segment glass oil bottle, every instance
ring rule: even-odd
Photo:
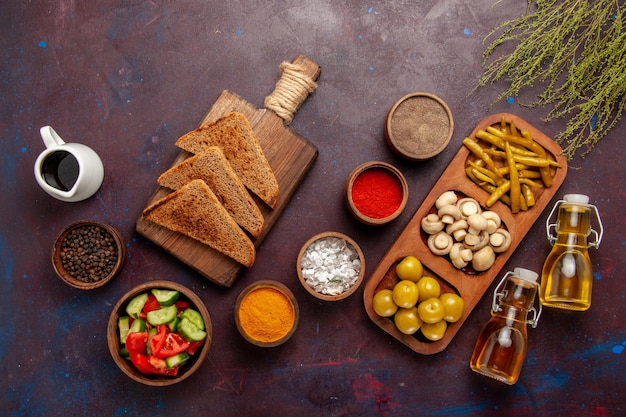
[[[546,222],[546,231],[548,239],[553,247],[545,262],[542,272],[540,299],[543,306],[576,311],[584,311],[590,308],[591,304],[593,277],[592,266],[588,251],[589,247],[598,247],[602,237],[602,225],[596,207],[587,203],[589,199],[586,195],[578,194],[568,194],[556,203]],[[591,227],[592,211],[595,215],[600,230],[599,234]],[[550,223],[554,213],[558,207],[557,220],[555,224]],[[587,238],[592,232],[596,239],[588,244]],[[551,233],[553,228],[556,232],[556,238]]]
[[[535,298],[539,288],[537,281],[538,274],[533,271],[522,268],[515,268],[513,272],[507,272],[495,289],[494,294],[491,313],[492,317],[483,328],[478,337],[470,362],[471,370],[509,385],[515,384],[518,380],[527,351],[527,323],[536,328],[541,312],[541,305],[537,301],[538,309],[534,307]]]

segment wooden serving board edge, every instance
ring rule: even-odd
[[[420,206],[371,274],[365,286],[363,297],[367,314],[374,323],[395,338],[416,352],[424,354],[434,354],[443,351],[448,345],[525,236],[528,231],[550,202],[567,175],[567,160],[561,153],[561,147],[534,127],[517,116],[507,113],[498,113],[487,117],[479,122],[469,137],[474,139],[477,131],[500,122],[503,115],[507,120],[513,120],[518,128],[528,130],[536,140],[561,164],[561,168],[554,170],[554,184],[537,196],[535,206],[529,211],[512,214],[507,206],[500,202],[489,208],[499,214],[512,236],[512,243],[510,249],[497,256],[494,264],[489,270],[477,275],[469,275],[453,266],[446,258],[432,254],[421,235],[421,219],[430,211],[439,195],[447,190],[454,190],[474,198],[484,207],[488,194],[466,177],[464,170],[465,163],[470,154],[469,150],[462,145]],[[432,273],[458,291],[465,301],[465,311],[460,320],[450,325],[442,339],[435,342],[423,342],[411,335],[406,335],[399,332],[391,320],[377,315],[371,307],[371,301],[379,286],[394,263],[411,254],[421,260],[426,270]]]

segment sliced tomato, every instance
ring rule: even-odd
[[[202,341],[194,342],[189,342],[189,346],[186,350],[187,353],[191,355],[194,355],[197,350],[203,345],[204,341],[203,339]]]
[[[164,359],[153,356],[149,356],[147,359],[149,364],[153,367],[153,373],[160,375],[176,376],[178,371],[178,367],[167,368],[166,363]]]
[[[148,332],[132,332],[127,335],[126,342],[126,348],[132,358],[132,354],[142,354],[145,350],[148,337]]]
[[[144,305],[142,312],[146,314],[151,311],[157,310],[161,308],[161,307],[158,301],[154,295],[150,293],[148,296],[148,299]]]
[[[162,349],[166,341],[168,329],[166,325],[158,325],[157,328],[157,334],[154,334],[150,339],[150,351],[153,356],[157,356]]]
[[[187,350],[191,342],[186,341],[179,335],[175,333],[167,333],[164,344],[161,349],[157,351],[153,351],[153,355],[154,355],[160,358],[165,358],[173,356],[183,352]]]
[[[155,369],[148,361],[148,357],[141,353],[131,353],[130,357],[131,361],[136,368],[142,373],[147,375],[155,373]]]
[[[190,306],[188,302],[181,300],[177,300],[174,304],[176,305],[178,310],[180,311],[185,309],[190,307],[188,306]]]
[[[130,355],[131,361],[136,368],[142,373],[148,375],[161,375],[176,376],[178,371],[178,367],[171,368],[167,368],[165,361],[162,359],[156,358],[152,356],[147,356],[141,353],[134,353]]]

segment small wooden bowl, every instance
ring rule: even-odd
[[[336,301],[344,299],[350,296],[359,288],[363,281],[365,273],[365,260],[363,252],[357,243],[352,239],[346,235],[338,232],[328,231],[313,236],[303,245],[298,255],[296,263],[297,269],[297,274],[300,282],[307,292],[320,300],[329,301]],[[315,242],[328,237],[333,237],[342,239],[356,251],[361,264],[359,273],[357,278],[353,285],[340,294],[334,295],[326,294],[316,291],[317,290],[307,283],[301,268],[303,256],[308,248]]]
[[[117,230],[106,224],[90,221],[79,221],[69,225],[58,235],[54,243],[51,254],[52,265],[59,278],[72,287],[84,290],[90,290],[101,286],[105,284],[115,277],[122,270],[126,255],[125,245],[121,236]],[[62,260],[62,255],[63,243],[73,231],[94,227],[101,229],[103,234],[108,234],[113,240],[117,254],[110,272],[106,275],[100,276],[95,280],[83,280],[67,271]]]
[[[272,280],[260,280],[246,287],[239,295],[236,301],[234,311],[234,319],[238,330],[242,337],[252,344],[261,347],[273,347],[281,345],[291,338],[296,331],[300,315],[298,302],[290,289],[280,282]],[[268,288],[277,291],[289,301],[293,309],[293,323],[289,331],[279,338],[274,340],[268,341],[259,340],[249,333],[241,319],[240,312],[242,304],[248,295],[255,291]],[[257,324],[263,325],[263,317],[257,317]],[[272,306],[261,306],[260,311]]]
[[[168,386],[183,381],[197,371],[207,357],[212,341],[212,327],[210,315],[205,305],[195,293],[186,287],[174,282],[163,280],[146,282],[125,293],[113,308],[109,320],[107,330],[107,339],[109,350],[115,362],[122,372],[132,379],[143,384],[151,386]],[[191,308],[199,312],[203,319],[207,335],[201,349],[194,354],[180,369],[177,376],[146,375],[137,370],[131,361],[122,357],[120,353],[121,344],[118,329],[119,317],[127,315],[125,309],[129,301],[136,296],[156,288],[156,289],[177,290],[180,294],[179,300],[188,301]]]
[[[362,164],[353,170],[347,179],[345,189],[348,208],[351,213],[356,219],[365,224],[372,226],[379,226],[384,225],[394,220],[402,213],[406,206],[408,198],[408,186],[405,178],[401,172],[395,167],[388,163],[377,161],[371,161]],[[379,218],[372,217],[360,211],[355,203],[353,196],[353,187],[356,179],[363,173],[370,170],[381,170],[389,174],[398,181],[402,189],[402,198],[396,210],[385,217]]]
[[[388,113],[385,125],[385,133],[388,145],[397,154],[409,160],[416,161],[426,160],[437,155],[448,145],[453,133],[454,123],[451,111],[444,101],[435,95],[421,92],[416,92],[404,96],[394,104]]]

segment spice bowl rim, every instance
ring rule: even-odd
[[[203,363],[207,356],[212,342],[212,328],[211,317],[205,305],[196,293],[184,285],[169,280],[156,280],[146,282],[136,286],[122,295],[111,311],[107,327],[107,342],[111,356],[122,372],[135,381],[150,386],[169,386],[185,380],[197,371]],[[150,376],[142,374],[131,362],[120,355],[120,343],[118,331],[118,320],[123,314],[125,307],[133,297],[154,288],[176,290],[190,302],[190,306],[200,313],[204,321],[207,335],[201,349],[192,356],[188,363],[181,367],[177,376],[162,376],[158,375]]]
[[[297,256],[296,266],[298,278],[301,284],[308,293],[320,300],[333,302],[345,299],[354,294],[364,281],[365,271],[365,257],[363,251],[354,239],[343,233],[334,231],[326,231],[314,235],[303,244]],[[329,295],[320,293],[306,283],[306,281],[302,273],[301,266],[302,258],[307,248],[316,241],[326,237],[335,237],[343,239],[355,249],[359,257],[361,267],[356,281],[351,287],[342,293],[337,295]]]
[[[406,179],[400,170],[393,165],[389,163],[381,161],[369,161],[359,165],[351,172],[346,181],[345,190],[347,203],[349,210],[354,217],[362,223],[371,226],[381,226],[389,223],[399,217],[406,207],[409,193],[408,186]],[[400,205],[393,213],[386,217],[382,218],[374,218],[367,216],[358,210],[354,203],[352,196],[352,190],[356,178],[364,172],[371,169],[383,169],[389,171],[396,178],[400,181],[403,195]]]
[[[91,290],[103,286],[119,274],[124,264],[126,256],[126,249],[124,241],[119,231],[109,224],[91,220],[80,220],[72,223],[65,227],[56,237],[53,244],[51,252],[51,260],[53,268],[57,276],[64,282],[72,287],[83,290]],[[73,276],[63,267],[60,255],[61,245],[69,233],[73,230],[85,226],[95,226],[101,228],[111,235],[117,248],[118,254],[115,265],[110,273],[105,277],[97,281],[91,282],[85,282]]]
[[[300,316],[299,304],[293,292],[284,284],[276,280],[265,279],[254,282],[243,289],[239,294],[236,300],[234,308],[234,319],[236,327],[241,336],[250,343],[256,346],[269,348],[281,345],[288,341],[293,335],[297,329]],[[253,291],[261,288],[272,288],[277,290],[283,294],[292,304],[294,311],[294,322],[292,327],[286,335],[279,339],[271,342],[265,342],[257,340],[248,335],[241,324],[239,316],[239,309],[244,298]]]
[[[454,130],[454,121],[451,110],[445,101],[436,95],[431,93],[418,91],[406,94],[395,102],[388,112],[385,122],[385,137],[388,145],[394,153],[410,161],[424,161],[436,156],[446,148],[452,138]],[[436,149],[428,153],[421,154],[418,152],[408,153],[397,147],[397,140],[392,133],[392,118],[399,106],[406,101],[415,97],[423,97],[428,98],[434,101],[443,108],[447,116],[449,123],[448,133]]]

